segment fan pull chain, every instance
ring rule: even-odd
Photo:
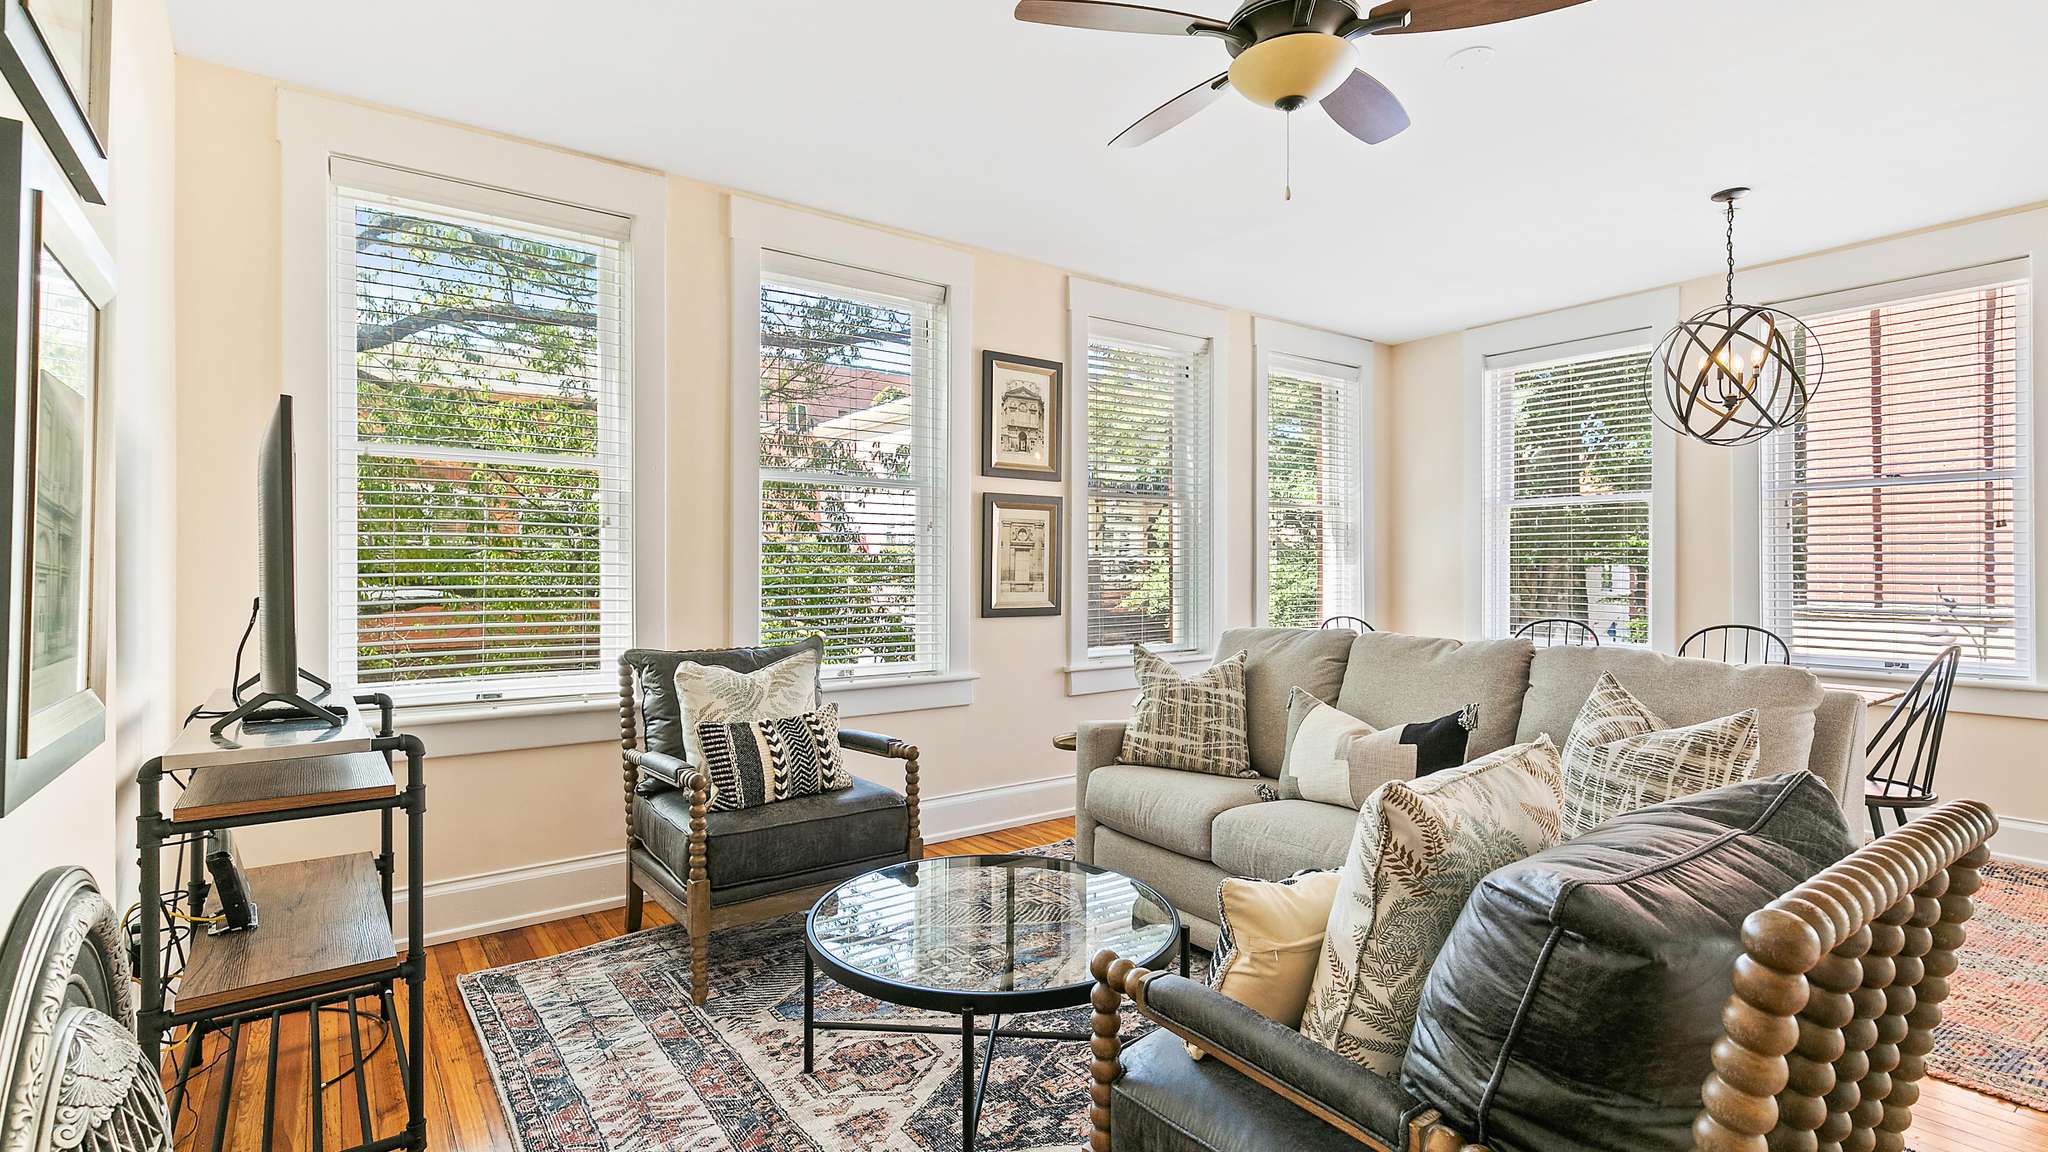
[[[1284,154],[1285,158],[1284,169],[1284,200],[1291,202],[1291,133],[1292,109],[1288,109],[1284,114],[1285,118],[1284,136],[1285,140]]]

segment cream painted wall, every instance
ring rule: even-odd
[[[108,741],[0,823],[0,916],[10,916],[21,894],[49,867],[83,865],[121,906],[134,897],[133,772],[167,738],[170,728],[170,651],[174,632],[175,442],[166,432],[175,398],[173,291],[173,58],[167,12],[163,0],[123,0],[113,28],[109,150],[112,160],[110,207],[87,209],[115,261],[118,293],[106,314],[100,447],[103,460],[98,509],[98,643],[103,647],[94,680],[108,703]],[[0,116],[23,117],[9,91],[0,95]]]
[[[280,388],[280,189],[275,80],[182,58],[178,62],[180,411],[179,505],[185,521],[214,527],[187,535],[179,551],[177,697],[193,703],[224,681],[255,590],[250,450]],[[728,643],[729,397],[728,191],[680,177],[668,181],[668,632],[674,647],[713,646]],[[1034,794],[1070,805],[1071,756],[1054,751],[1049,740],[1085,719],[1122,716],[1128,694],[1066,696],[1066,618],[975,619],[971,638],[978,681],[972,706],[859,718],[857,725],[912,741],[922,749],[922,786],[928,806],[983,789],[1051,781]],[[616,744],[587,744],[498,754],[430,758],[426,876],[431,884],[563,861],[598,867],[622,846],[623,811]],[[1065,360],[1067,274],[1048,265],[974,250],[973,340],[976,347]],[[1251,621],[1251,317],[1231,314],[1232,360],[1218,369],[1230,417],[1220,431],[1219,458],[1229,461],[1225,532],[1231,558],[1223,626]],[[239,842],[255,862],[359,849],[369,824],[248,830]],[[1064,493],[1063,486],[973,477],[963,485],[977,513],[983,490]],[[860,767],[884,783],[899,783],[893,764],[869,760]],[[962,556],[978,566],[977,541],[967,541]],[[979,429],[977,414],[960,413],[962,426]]]
[[[1463,635],[1466,610],[1461,572],[1479,560],[1468,514],[1470,493],[1481,481],[1467,465],[1477,414],[1469,411],[1462,334],[1453,332],[1393,346],[1387,392],[1395,414],[1387,447],[1395,480],[1389,499],[1391,625],[1405,632]],[[1955,712],[1947,722],[1939,775],[1942,795],[1983,799],[2025,835],[2028,855],[2048,855],[2048,825],[2023,826],[2048,821],[2048,778],[2041,749],[2048,744],[2048,720]],[[1736,529],[1730,452],[1681,439],[1676,462],[1675,637],[1708,625],[1739,619],[1728,547]],[[1704,278],[1679,285],[1681,310],[1686,315],[1720,299],[1723,286],[1719,278]],[[1886,243],[1888,239],[1803,259],[1832,259]],[[1874,731],[1888,711],[1880,706],[1869,711],[1867,731]],[[2000,844],[2024,843],[2018,836],[2006,836]],[[1944,271],[1949,265],[1937,264],[1921,271]]]

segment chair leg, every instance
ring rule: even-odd
[[[687,926],[690,943],[691,998],[693,1005],[702,1006],[708,997],[708,961],[711,911],[708,885],[694,883],[687,885],[686,902],[689,922]]]
[[[1866,805],[1870,826],[1872,838],[1881,837],[1884,833],[1882,811],[1880,807],[1874,803]]]
[[[627,886],[624,930],[628,933],[640,931],[643,925],[643,912],[644,892],[629,876]]]

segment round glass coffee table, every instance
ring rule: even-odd
[[[963,1043],[961,1071],[963,1150],[972,1150],[994,1048],[999,1038],[1087,1042],[1091,1032],[1003,1029],[1002,1017],[1088,1004],[1094,984],[1088,967],[1096,953],[1108,948],[1142,966],[1152,968],[1177,949],[1181,975],[1188,971],[1187,935],[1172,905],[1152,888],[1128,876],[1072,861],[1025,855],[947,857],[896,864],[846,881],[817,901],[806,921],[803,1052],[805,1073],[812,1072],[814,1030],[957,1034]],[[870,1020],[817,1020],[814,1015],[815,968],[854,991],[897,1006],[958,1015],[958,1026]],[[985,1041],[978,1093],[974,1064],[977,1038]]]

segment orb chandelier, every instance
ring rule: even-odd
[[[1655,412],[1659,421],[1677,432],[1709,444],[1731,446],[1751,443],[1798,420],[1820,383],[1823,362],[1821,346],[1809,328],[1795,316],[1772,307],[1734,302],[1734,220],[1737,200],[1750,190],[1739,186],[1714,193],[1713,200],[1726,206],[1726,283],[1724,302],[1696,313],[1667,333],[1653,356],[1666,404]]]

